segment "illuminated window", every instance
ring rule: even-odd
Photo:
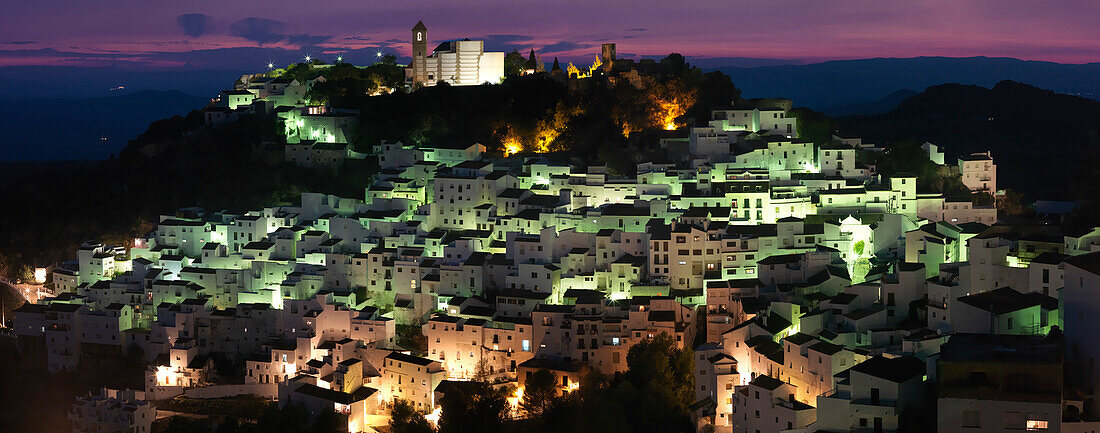
[[[1026,425],[1026,430],[1031,431],[1044,431],[1048,429],[1048,420],[1027,420]]]

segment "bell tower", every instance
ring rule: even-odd
[[[427,42],[427,36],[426,27],[422,21],[419,21],[412,29],[411,41],[412,45],[412,80],[415,82],[424,83],[427,78],[426,70]]]

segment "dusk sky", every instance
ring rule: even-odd
[[[409,29],[422,18],[433,42],[466,37],[487,40],[491,49],[537,49],[548,62],[555,56],[581,60],[595,57],[600,42],[616,41],[621,55],[659,56],[675,51],[690,57],[744,57],[809,61],[877,57],[944,56],[999,56],[1072,63],[1100,62],[1100,3],[1088,0],[1050,1],[940,1],[824,0],[712,1],[685,0],[661,2],[632,0],[570,1],[497,0],[487,1],[331,1],[271,0],[261,1],[40,0],[8,3],[0,20],[0,66],[33,65],[194,67],[208,69],[230,69],[270,61],[283,66],[308,54],[324,59],[342,54],[351,62],[367,62],[377,49],[407,57]]]

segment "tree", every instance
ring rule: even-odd
[[[311,432],[338,432],[343,429],[346,429],[346,420],[339,415],[330,407],[316,414],[310,429]]]
[[[653,338],[645,340],[631,347],[627,355],[628,370],[626,375],[628,380],[636,386],[643,387],[652,384],[673,391],[679,402],[685,406],[693,404],[694,394],[694,377],[692,373],[694,365],[690,349],[684,350],[678,348],[667,333],[662,333]]]
[[[514,50],[506,54],[504,61],[504,71],[505,77],[509,77],[522,75],[527,61],[517,50]]]
[[[1029,212],[1029,209],[1025,203],[1023,195],[1019,192],[1011,189],[1005,189],[1005,195],[995,202],[999,213],[1008,216],[1021,216]]]
[[[165,433],[201,433],[210,431],[209,421],[205,420],[195,419],[177,415],[169,418],[163,431]]]
[[[396,55],[388,53],[381,56],[376,64],[392,65],[396,65]]]
[[[521,399],[520,406],[528,417],[535,418],[539,418],[546,414],[557,397],[558,392],[556,376],[550,371],[544,368],[536,371],[525,381],[522,401]]]
[[[397,332],[397,343],[399,346],[409,350],[415,355],[422,356],[426,355],[428,342],[427,338],[422,332],[420,325],[415,323],[408,325],[397,325],[396,334]]]
[[[973,193],[972,200],[973,205],[978,206],[991,206],[995,204],[995,197],[987,191],[982,191],[974,194]]]
[[[435,431],[428,422],[424,415],[415,409],[412,404],[405,400],[401,399],[395,399],[391,413],[391,419],[389,425],[393,433],[431,433]]]
[[[227,416],[219,423],[214,433],[233,433],[240,432],[246,429],[243,429],[240,421],[237,417],[233,416]]]
[[[796,108],[791,112],[797,119],[797,132],[800,139],[812,141],[816,145],[824,145],[832,143],[835,127],[833,120],[821,113],[807,108]]]
[[[477,362],[475,366],[474,375],[474,380],[479,381],[488,381],[494,372],[493,367],[483,353],[479,353]]]
[[[458,387],[444,395],[440,402],[442,410],[439,426],[439,433],[461,433],[475,431],[487,433],[496,433],[501,431],[504,422],[509,416],[510,409],[505,395],[483,382],[473,382],[469,387]]]
[[[690,415],[690,406],[694,401],[694,367],[693,350],[679,348],[666,332],[634,345],[627,353],[628,370],[625,375],[625,380],[612,388],[610,394],[624,410],[632,431],[693,431]]]
[[[678,53],[671,53],[660,61],[661,68],[663,73],[670,75],[678,76],[683,75],[685,71],[690,67],[682,55]]]

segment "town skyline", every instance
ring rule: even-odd
[[[655,5],[637,13],[623,14],[624,3],[615,1],[595,5],[560,2],[541,4],[438,4],[433,7],[374,4],[366,7],[360,2],[326,2],[323,7],[302,11],[276,1],[260,9],[241,4],[223,5],[213,2],[144,6],[139,9],[106,8],[80,3],[52,2],[12,5],[0,29],[0,66],[90,66],[123,65],[160,68],[189,67],[207,68],[238,67],[233,60],[265,57],[267,61],[285,64],[308,54],[320,59],[342,56],[361,63],[380,50],[403,58],[411,55],[405,42],[412,24],[422,19],[432,31],[428,37],[435,42],[465,38],[485,40],[488,49],[507,51],[534,49],[544,57],[582,60],[594,57],[603,42],[619,42],[622,57],[661,56],[673,51],[696,59],[729,58],[779,59],[797,63],[863,58],[936,56],[955,57],[987,56],[1067,63],[1086,63],[1100,61],[1100,33],[1091,24],[1093,4],[1077,1],[1078,7],[1045,8],[1039,2],[1012,2],[993,5],[968,2],[909,2],[904,5],[862,1],[836,2],[790,1],[764,6],[686,2]]]
[[[1099,431],[1100,315],[1100,152],[1100,63],[1064,64],[1100,56],[1093,5],[1071,0],[1069,9],[1011,0],[996,3],[777,0],[759,5],[687,1],[671,4],[490,1],[419,4],[194,2],[184,5],[119,0],[103,8],[48,0],[43,4],[12,6],[0,29],[0,120],[0,194],[12,209],[0,219],[0,431],[47,433],[528,433],[731,433],[1092,432]]]

